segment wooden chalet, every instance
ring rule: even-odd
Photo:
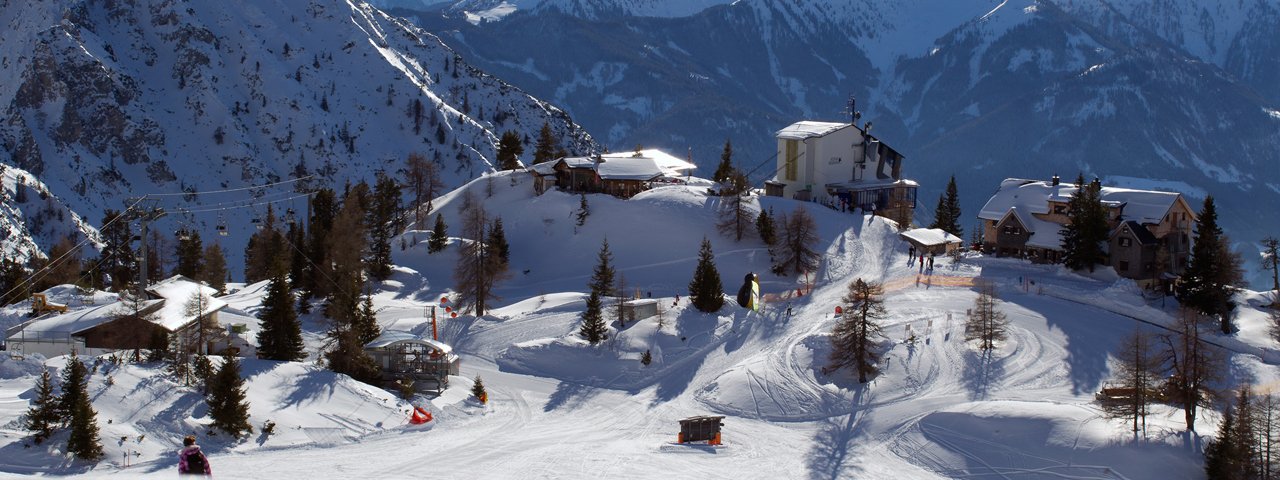
[[[526,171],[533,175],[535,194],[540,195],[553,187],[572,193],[605,193],[622,198],[629,198],[650,188],[653,184],[677,180],[696,166],[660,151],[650,149],[621,154],[603,154],[590,157],[567,157],[529,167]]]

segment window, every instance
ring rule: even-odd
[[[1129,269],[1129,262],[1127,261],[1122,261],[1118,262],[1118,270],[1122,272],[1127,272]]]
[[[796,181],[798,177],[798,160],[799,154],[798,150],[799,142],[796,140],[785,140],[785,147],[784,157],[785,163],[785,173],[784,178],[788,181]]]
[[[1053,213],[1056,214],[1066,214],[1068,208],[1064,205],[1059,204],[1055,204],[1053,208]]]
[[[1123,237],[1119,239],[1119,246],[1122,247],[1130,247],[1132,242],[1131,238]]]
[[[1004,233],[1007,235],[1020,235],[1021,233],[1020,229],[1016,226],[1008,225],[1004,227]]]

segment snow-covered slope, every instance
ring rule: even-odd
[[[62,240],[69,238],[78,243],[86,238],[91,241],[90,245],[96,245],[99,240],[97,229],[64,203],[42,182],[35,175],[19,168],[0,164],[0,256],[14,261],[25,262],[35,257],[43,258],[48,248]]]
[[[689,307],[684,288],[693,270],[693,254],[704,235],[712,240],[725,290],[732,293],[744,271],[764,272],[768,256],[753,236],[738,244],[714,232],[714,199],[700,187],[660,187],[625,202],[602,195],[587,196],[592,214],[575,230],[571,214],[579,199],[553,192],[534,198],[527,176],[503,173],[464,186],[493,215],[504,219],[515,277],[500,284],[502,298],[484,318],[465,315],[441,320],[440,336],[462,356],[462,375],[445,395],[429,403],[437,419],[426,428],[407,426],[407,408],[385,393],[302,364],[246,361],[253,424],[276,420],[278,434],[239,442],[201,436],[218,476],[291,478],[334,475],[397,478],[432,474],[490,478],[647,478],[692,475],[702,478],[899,478],[903,480],[1042,475],[1097,478],[1164,479],[1198,471],[1204,438],[1182,432],[1180,410],[1158,405],[1149,417],[1147,440],[1135,441],[1125,422],[1106,419],[1091,399],[1109,375],[1111,355],[1122,336],[1140,328],[1163,334],[1177,307],[1144,299],[1131,283],[1104,269],[1091,278],[1017,260],[968,257],[958,264],[938,257],[934,274],[919,276],[892,224],[780,198],[759,199],[779,213],[806,207],[819,223],[823,265],[806,282],[764,274],[765,307],[752,313],[729,301],[721,311],[707,315]],[[92,469],[56,455],[62,436],[39,448],[25,449],[15,415],[26,406],[34,373],[29,363],[0,359],[0,471],[7,473],[77,473],[100,477],[172,476],[177,435],[199,428],[207,419],[198,395],[150,365],[102,366],[90,383],[110,456]],[[846,372],[825,372],[834,307],[855,277],[884,283],[886,304],[883,373],[864,386]],[[430,333],[424,309],[449,292],[459,238],[443,252],[427,255],[422,232],[407,232],[394,275],[373,293],[382,328]],[[585,287],[599,242],[607,236],[626,282],[660,303],[661,316],[610,325],[610,340],[593,348],[577,337]],[[1232,338],[1206,334],[1232,358],[1223,386],[1245,380],[1264,387],[1280,379],[1276,342],[1266,335],[1268,294],[1244,294],[1237,321],[1242,332]],[[1009,339],[987,354],[964,341],[964,311],[972,306],[976,282],[994,284],[1012,324]],[[726,415],[723,447],[674,445],[678,419],[701,414]],[[227,299],[237,311],[253,311],[262,294],[261,285],[250,285]],[[480,375],[489,389],[489,406],[464,401],[467,379]],[[455,226],[462,192],[453,192],[438,202],[447,223]],[[310,336],[324,330],[313,313],[304,325]],[[1213,431],[1218,415],[1205,413],[1199,431]],[[125,451],[141,452],[127,468],[118,460]],[[646,350],[654,361],[646,367],[638,359]]]
[[[452,187],[489,168],[498,135],[510,129],[532,139],[546,121],[569,152],[585,153],[594,143],[565,113],[469,65],[435,37],[358,1],[320,0],[305,2],[174,2],[145,0],[107,3],[73,0],[32,2],[0,1],[0,23],[7,31],[0,52],[0,162],[25,169],[75,211],[96,222],[105,208],[122,209],[126,198],[147,193],[221,190],[316,174],[314,183],[341,187],[345,182],[371,178],[376,171],[397,172],[410,152],[420,152],[441,163]],[[242,207],[265,192],[244,191],[221,199],[169,197],[163,208],[204,212],[193,216],[169,215],[162,226],[189,225],[209,231],[221,220],[230,224],[233,235],[225,249],[235,253],[251,229],[248,218],[262,215],[266,206]]]

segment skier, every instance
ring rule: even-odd
[[[912,266],[913,263],[915,258],[915,249],[914,245],[910,245],[909,250],[908,262],[908,266]]]
[[[184,447],[179,453],[179,474],[211,475],[211,469],[208,460],[202,452],[199,446],[195,444],[196,440],[195,435],[187,435],[183,440]]]
[[[934,267],[934,254],[932,253],[931,252],[928,258],[928,266],[927,268],[930,274],[932,274]]]
[[[919,264],[919,268],[918,273],[923,275],[924,271],[924,266],[925,262],[923,253],[920,253],[918,260]]]

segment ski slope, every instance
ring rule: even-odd
[[[407,404],[388,393],[321,370],[310,363],[245,362],[255,428],[268,418],[280,423],[277,435],[234,443],[218,438],[202,440],[216,475],[231,478],[655,478],[1088,478],[1145,479],[1200,478],[1202,438],[1183,433],[1181,410],[1156,407],[1145,440],[1135,440],[1122,421],[1104,419],[1091,398],[1108,376],[1110,355],[1124,334],[1167,324],[1174,305],[1144,300],[1130,284],[1102,271],[1093,278],[1009,259],[970,257],[958,264],[939,256],[933,276],[920,276],[889,222],[775,198],[759,199],[778,214],[807,207],[818,221],[826,254],[810,290],[797,297],[798,279],[768,275],[768,254],[753,236],[738,244],[715,233],[706,187],[664,187],[626,201],[589,195],[592,212],[582,227],[572,225],[579,198],[554,192],[534,198],[524,177],[501,174],[466,185],[491,213],[502,215],[511,246],[514,277],[498,288],[503,298],[487,316],[442,320],[440,337],[462,356],[462,373],[442,397],[429,401],[437,419],[425,427],[408,426]],[[172,476],[179,435],[208,422],[196,395],[146,364],[116,367],[113,387],[97,372],[92,389],[108,456],[92,469],[47,450],[24,449],[17,420],[34,381],[29,368],[7,359],[0,370],[0,476],[40,472],[108,477]],[[887,284],[883,373],[864,386],[845,371],[824,375],[834,308],[855,277]],[[373,297],[383,328],[430,332],[424,310],[448,293],[457,240],[444,252],[426,255],[425,232],[407,232],[405,249],[396,251],[397,271]],[[595,348],[576,337],[588,279],[601,241],[606,235],[627,284],[659,300],[662,316],[611,327],[609,340]],[[1265,388],[1280,378],[1274,342],[1264,334],[1266,296],[1242,295],[1239,336],[1213,339],[1233,356],[1227,383],[1245,379]],[[746,271],[760,272],[769,302],[759,314],[730,303],[712,315],[689,308],[685,287],[693,272],[697,245],[704,235],[711,239],[726,292],[734,292]],[[1008,340],[986,355],[962,341],[964,316],[976,296],[972,283],[994,283],[1013,327]],[[676,445],[677,419],[704,414],[724,415],[724,446]],[[124,467],[118,442],[123,432],[148,434],[142,454]],[[251,284],[226,299],[232,308],[251,313],[263,289]],[[471,378],[479,375],[489,390],[488,406],[466,400]],[[454,233],[460,191],[436,201]],[[318,348],[323,322],[313,315],[304,322],[309,347]],[[1217,415],[1204,412],[1198,429],[1212,433]],[[125,389],[156,398],[141,405]],[[647,368],[638,361],[645,349],[654,356]]]

